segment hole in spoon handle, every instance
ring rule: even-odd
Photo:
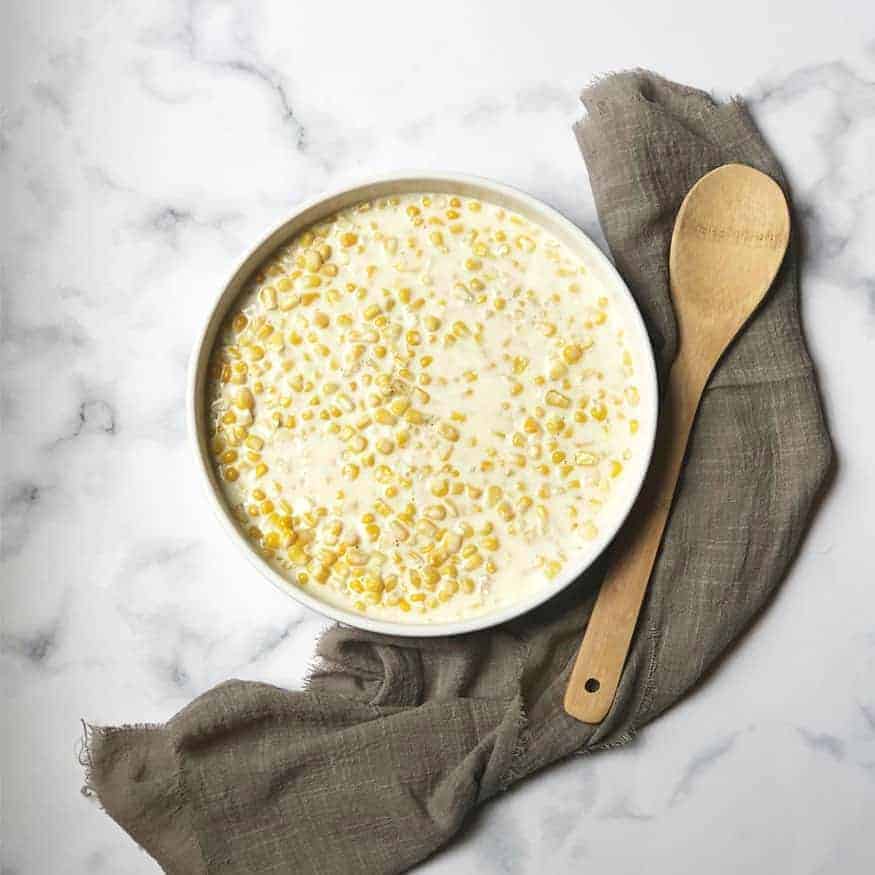
[[[566,689],[564,704],[566,712],[576,719],[588,724],[598,724],[606,717],[615,697],[619,675],[619,669],[615,676],[611,666],[593,664],[594,660],[585,655],[583,660],[575,667],[578,673],[576,678],[572,676]],[[622,661],[618,667],[622,669]]]

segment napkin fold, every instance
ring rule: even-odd
[[[765,303],[719,365],[704,395],[662,548],[614,705],[602,725],[584,725],[566,715],[561,704],[570,666],[593,606],[603,562],[545,606],[499,628],[446,639],[393,638],[334,626],[318,643],[318,665],[303,692],[256,683],[228,681],[198,698],[162,726],[87,727],[85,751],[88,785],[106,811],[171,874],[204,875],[399,873],[448,843],[473,808],[520,779],[569,754],[620,744],[695,686],[770,599],[795,554],[830,465],[831,449],[799,320],[796,247],[794,243]],[[703,174],[726,161],[758,167],[787,188],[780,168],[741,102],[716,103],[706,94],[640,70],[609,75],[582,92],[587,114],[575,130],[588,169],[600,220],[614,259],[644,313],[663,379],[676,353],[676,331],[668,285],[668,250],[674,217],[684,195]]]

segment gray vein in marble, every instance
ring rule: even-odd
[[[175,250],[179,250],[183,231],[202,230],[213,231],[224,236],[245,219],[244,213],[240,209],[207,211],[201,208],[196,197],[187,202],[157,203],[154,196],[145,194],[136,188],[116,178],[103,168],[95,165],[86,165],[83,169],[85,179],[93,190],[117,194],[136,199],[138,203],[137,213],[141,216],[137,221],[127,223],[127,227],[138,234],[145,234]]]
[[[836,736],[828,733],[819,733],[811,731],[802,727],[797,727],[797,731],[805,744],[815,752],[824,754],[834,759],[839,760],[844,759],[846,746],[844,741]]]
[[[434,131],[437,125],[437,120],[436,116],[432,114],[428,114],[416,119],[404,122],[397,128],[397,134],[400,140],[414,144],[421,142],[425,137]]]
[[[69,209],[74,203],[68,187],[60,181],[60,175],[50,168],[43,166],[39,166],[27,174],[25,185],[26,190],[30,193],[34,200],[43,210],[46,226],[54,228],[58,225],[60,214]]]
[[[56,646],[56,628],[53,626],[40,631],[28,637],[3,634],[0,638],[0,653],[15,655],[34,665],[40,665],[44,663]]]
[[[70,594],[68,589],[64,594],[60,606],[52,618],[26,634],[3,632],[0,636],[0,656],[16,658],[32,668],[42,670],[48,668],[52,657],[60,647],[60,639],[68,612]]]
[[[875,708],[869,707],[859,702],[858,706],[863,717],[869,729],[875,734]]]
[[[179,45],[192,63],[243,77],[263,87],[281,110],[281,122],[291,130],[295,148],[303,153],[307,148],[306,130],[296,113],[289,94],[290,89],[282,72],[262,58],[250,33],[251,25],[247,19],[257,14],[253,7],[239,10],[235,8],[234,27],[230,27],[228,35],[233,43],[234,53],[225,57],[211,57],[200,32],[203,25],[201,18],[211,12],[210,4],[201,3],[196,0],[189,0],[181,4],[183,10],[180,24],[170,36],[169,43]],[[153,30],[143,34],[143,42],[148,46],[167,42],[166,36]]]
[[[805,263],[813,272],[854,292],[862,291],[868,297],[871,313],[875,318],[875,279],[868,264],[857,255],[861,248],[860,244],[869,227],[865,219],[875,192],[875,177],[863,178],[848,172],[844,153],[850,138],[863,131],[875,115],[875,81],[867,78],[842,60],[801,67],[784,78],[762,80],[746,99],[755,114],[767,114],[774,108],[782,109],[798,101],[809,100],[818,95],[825,95],[829,101],[829,110],[814,134],[827,170],[811,184],[800,184],[794,191],[795,210],[802,220]]]
[[[609,807],[598,815],[599,819],[608,820],[648,821],[653,819],[654,815],[643,812],[639,810],[628,797],[623,796],[610,805]]]
[[[118,433],[117,415],[112,405],[107,401],[99,399],[81,401],[66,433],[51,443],[50,447],[53,448],[61,444],[75,439],[83,435],[105,435],[112,436]]]
[[[744,99],[751,105],[761,105],[771,101],[782,102],[792,99],[810,96],[811,90],[826,89],[839,98],[845,98],[849,86],[861,86],[865,97],[859,109],[864,109],[868,112],[875,111],[875,94],[871,90],[875,83],[860,74],[844,61],[839,60],[823,63],[803,66],[779,78],[760,81]],[[841,116],[845,122],[850,122],[850,116],[842,111]]]
[[[66,301],[75,301],[83,304],[89,308],[95,308],[97,303],[90,294],[83,289],[72,285],[63,285],[56,288],[56,293],[59,300]]]
[[[740,733],[736,732],[719,739],[692,756],[674,790],[669,800],[668,806],[672,807],[685,800],[701,777],[721,761],[733,748]]]
[[[476,843],[475,848],[484,868],[488,866],[491,871],[511,874],[525,871],[530,855],[530,847],[517,822],[505,811],[496,816],[488,817],[488,824],[484,822],[481,828],[476,831]]]
[[[31,93],[36,103],[46,108],[52,109],[59,115],[65,126],[69,126],[71,119],[71,111],[68,103],[55,87],[46,82],[37,82],[32,86]]]
[[[539,114],[556,111],[571,112],[576,105],[576,98],[571,90],[559,87],[547,82],[540,82],[519,90],[508,100],[490,96],[481,97],[470,103],[457,108],[456,114],[461,125],[480,128],[498,124],[503,118],[516,114]],[[405,125],[408,129],[415,122]]]
[[[590,846],[588,842],[578,839],[569,847],[568,859],[576,861],[579,861],[591,856]]]
[[[296,147],[302,151],[306,148],[305,130],[302,124],[297,118],[281,76],[277,70],[259,61],[236,59],[223,62],[220,66],[230,70],[239,72],[254,78],[267,86],[275,93],[282,110],[283,122],[289,124],[296,129]]]
[[[0,520],[2,520],[2,536],[0,536],[0,563],[20,554],[28,540],[34,524],[34,516],[37,511],[37,506],[43,497],[43,491],[38,484],[29,480],[20,480],[7,483],[4,486]]]
[[[482,97],[461,111],[460,120],[463,125],[478,128],[494,124],[504,112],[507,106],[500,100],[492,97]]]
[[[201,546],[197,541],[184,539],[157,538],[133,543],[119,570],[119,579],[130,584],[139,575],[170,565],[179,565],[183,567],[175,572],[175,578],[180,579],[184,577],[183,571],[191,571],[191,559]]]
[[[69,316],[56,320],[49,317],[37,324],[17,324],[4,308],[0,329],[0,346],[3,360],[7,366],[14,361],[31,359],[55,353],[68,357],[79,353],[88,348],[92,340],[80,322]]]
[[[247,664],[253,664],[259,662],[272,654],[294,635],[296,630],[301,626],[305,619],[304,615],[300,615],[280,629],[275,632],[266,634],[247,659]]]
[[[522,89],[516,93],[514,100],[514,108],[517,112],[528,113],[539,113],[556,110],[573,111],[578,104],[575,94],[572,90],[559,87],[549,82],[541,82]]]
[[[48,76],[41,78],[30,87],[30,94],[35,104],[55,114],[65,128],[70,128],[73,120],[73,112],[72,99],[86,68],[84,40],[79,39],[71,46],[48,55],[47,60],[49,71]]]
[[[137,193],[133,188],[117,179],[103,167],[93,164],[89,164],[82,167],[83,176],[91,189],[124,193],[129,194]]]
[[[157,84],[155,73],[155,64],[145,59],[139,59],[130,65],[129,69],[132,76],[142,90],[151,97],[168,106],[182,105],[190,102],[198,96],[198,92],[192,89],[174,92]]]
[[[20,112],[14,120],[8,109],[4,106],[0,105],[0,155],[4,155],[8,152],[13,131],[22,124],[22,115]]]
[[[155,576],[173,588],[184,587],[198,578],[200,559],[200,543],[192,540],[165,538],[154,538],[135,543],[120,564],[116,577],[116,585],[127,594],[119,604],[118,611],[136,633],[142,636],[151,647],[157,637],[161,642],[160,648],[148,657],[148,662],[162,686],[170,684],[177,694],[181,692],[188,696],[196,695],[200,691],[193,682],[182,650],[194,648],[203,656],[222,642],[218,633],[209,634],[209,627],[191,623],[185,613],[175,611],[173,601],[152,596],[152,600],[146,603],[137,596],[144,586],[143,579]]]
[[[339,119],[328,115],[315,108],[308,108],[306,126],[290,97],[290,86],[285,75],[263,57],[250,33],[251,25],[244,26],[237,15],[224,32],[231,42],[231,49],[218,57],[208,53],[202,33],[206,7],[196,1],[184,4],[185,13],[176,28],[169,31],[151,30],[142,35],[145,45],[171,45],[182,50],[187,60],[194,64],[246,77],[266,89],[280,109],[282,124],[295,130],[295,149],[323,171],[329,172],[353,159],[359,161],[377,147],[377,141],[360,131],[352,130]],[[476,128],[488,127],[515,113],[519,114],[564,111],[576,105],[575,92],[546,82],[540,82],[520,89],[508,101],[486,95],[464,105],[442,108],[442,114],[453,117],[464,126]],[[437,115],[430,113],[422,118],[404,122],[394,132],[399,140],[414,143],[421,141],[437,125]],[[146,72],[142,67],[137,72],[137,78],[144,90],[165,104],[185,102],[190,96],[171,95],[155,84],[153,71]]]
[[[238,211],[224,211],[211,216],[200,216],[193,207],[171,204],[149,208],[142,221],[136,226],[136,230],[144,232],[175,250],[180,250],[181,232],[193,229],[203,229],[212,230],[222,234],[242,219],[242,214]]]
[[[107,862],[107,855],[103,852],[99,850],[95,850],[87,855],[85,859],[86,870],[90,872],[104,870]]]
[[[322,170],[329,171],[351,156],[359,159],[377,146],[376,142],[358,132],[354,134],[339,120],[313,109],[308,110],[306,126],[289,96],[290,86],[282,72],[263,58],[254,41],[239,21],[226,29],[232,43],[232,51],[223,57],[214,57],[207,52],[201,35],[203,6],[195,1],[184,4],[185,12],[180,25],[169,33],[151,30],[143,36],[145,44],[174,45],[182,48],[188,60],[195,64],[247,77],[267,89],[281,110],[281,123],[293,126],[296,133],[296,150],[313,160]],[[444,107],[442,112],[454,115],[463,126],[479,128],[496,124],[503,118],[514,113],[541,113],[568,109],[577,105],[574,91],[545,82],[539,82],[521,89],[508,101],[486,95],[460,107]],[[436,115],[431,114],[405,122],[396,129],[395,134],[401,141],[418,142],[437,124]],[[184,102],[189,96],[169,95],[154,83],[154,76],[141,67],[137,72],[138,80],[145,91],[165,103]]]
[[[162,279],[177,267],[181,254],[191,252],[186,247],[196,243],[217,242],[230,257],[237,258],[241,253],[242,232],[247,220],[246,212],[238,208],[230,209],[213,206],[206,193],[193,193],[184,201],[177,196],[173,201],[158,201],[154,195],[145,193],[108,172],[105,168],[88,163],[82,169],[88,188],[126,210],[121,225],[132,246],[145,255],[138,264],[135,277],[138,284],[147,287]],[[145,246],[151,242],[155,248],[151,250]],[[169,251],[174,255],[170,260],[166,255]]]
[[[180,689],[187,691],[191,691],[191,680],[189,675],[183,666],[178,656],[173,657],[175,658],[158,660],[158,664],[162,666],[166,671],[167,678],[172,685]]]
[[[573,828],[580,818],[582,813],[588,813],[589,808],[580,810],[571,802],[567,800],[563,806],[553,805],[541,812],[541,837],[545,846],[554,849],[562,846],[573,833]]]

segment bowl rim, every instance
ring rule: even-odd
[[[206,497],[225,532],[251,564],[278,589],[309,609],[345,625],[367,631],[404,637],[433,637],[465,634],[505,623],[531,611],[565,590],[598,560],[632,511],[652,460],[659,407],[657,371],[649,336],[636,300],[609,258],[582,229],[552,206],[518,188],[483,177],[462,173],[434,171],[409,171],[363,178],[311,197],[296,206],[286,219],[263,234],[238,262],[208,308],[191,353],[187,376],[186,413],[189,443]],[[573,242],[573,246],[601,268],[605,277],[613,281],[614,291],[627,299],[627,311],[643,351],[639,379],[648,385],[642,395],[646,419],[640,464],[610,525],[599,533],[588,559],[562,574],[552,585],[542,587],[523,599],[495,610],[461,620],[430,623],[403,623],[373,618],[347,610],[314,596],[287,580],[260,556],[241,532],[224,499],[208,453],[203,396],[206,369],[217,331],[246,279],[267,254],[300,231],[347,206],[376,197],[419,191],[463,194],[508,207]]]

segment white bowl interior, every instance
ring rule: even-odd
[[[187,402],[190,433],[198,465],[212,505],[228,534],[260,572],[285,593],[310,608],[347,625],[382,633],[404,636],[433,636],[459,634],[500,624],[525,613],[559,593],[586,570],[610,542],[629,513],[638,494],[651,457],[657,422],[658,398],[656,371],[645,326],[630,291],[607,257],[580,229],[552,208],[522,192],[486,179],[456,174],[423,173],[402,175],[367,182],[307,202],[280,226],[265,237],[244,259],[217,298],[196,344],[190,367]],[[346,207],[364,201],[397,193],[432,192],[474,197],[513,210],[535,222],[575,252],[583,256],[602,284],[614,293],[635,348],[642,350],[640,385],[643,452],[631,462],[614,501],[616,515],[611,525],[603,527],[586,562],[570,567],[560,578],[528,597],[498,610],[460,621],[433,623],[400,623],[376,619],[348,611],[317,598],[280,575],[251,545],[232,516],[214,470],[208,446],[206,391],[208,363],[217,333],[248,278],[267,256],[304,229]]]

